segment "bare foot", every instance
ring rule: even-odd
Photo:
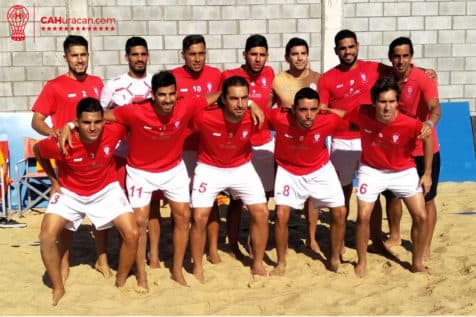
[[[186,281],[181,270],[179,270],[181,271],[176,273],[172,272],[172,277],[171,275],[172,280],[173,280],[180,284],[180,285],[188,287],[189,286]]]
[[[341,263],[339,259],[335,260],[333,260],[331,259],[328,264],[328,269],[333,272],[337,272],[339,268],[339,266]]]
[[[150,268],[155,269],[161,268],[160,260],[158,259],[150,260],[149,265]]]
[[[428,272],[428,268],[426,266],[422,265],[412,265],[411,272],[415,273],[420,272],[424,272],[424,273]]]
[[[205,283],[203,270],[201,269],[194,269],[193,272],[193,274],[198,281],[202,284],[204,284]]]
[[[107,264],[105,265],[101,265],[97,262],[96,261],[95,267],[96,271],[100,272],[103,276],[104,278],[108,278],[113,276],[113,274],[110,268]]]
[[[286,273],[285,272],[286,265],[282,264],[278,264],[274,269],[270,271],[269,275],[274,276],[282,276]]]
[[[137,280],[137,286],[135,290],[137,293],[144,294],[149,292],[148,284],[147,279],[143,280]]]
[[[312,250],[313,252],[317,253],[321,253],[321,250],[316,240],[314,239],[310,241],[309,238],[306,242],[306,246]]]
[[[355,267],[355,274],[359,277],[361,278],[365,276],[366,270],[366,265],[364,264],[357,264]]]
[[[253,275],[264,276],[268,276],[268,272],[266,271],[262,265],[254,265],[251,269],[252,276]]]
[[[116,280],[115,285],[117,288],[121,288],[124,287],[127,280],[127,275],[123,277],[122,276],[116,275]]]
[[[64,296],[65,292],[64,288],[57,290],[54,289],[52,292],[52,305],[55,306],[57,305],[60,299]]]
[[[221,258],[218,253],[214,253],[209,255],[208,254],[207,259],[210,263],[215,264],[221,263]]]

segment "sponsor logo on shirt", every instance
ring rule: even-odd
[[[337,85],[336,84],[336,89],[339,89],[344,87],[344,84],[342,83]]]
[[[144,128],[143,126],[144,130],[149,130],[149,131],[153,129],[152,127],[148,126],[144,126]]]
[[[83,160],[83,158],[81,157],[77,157],[79,158],[75,158],[74,157],[73,162],[82,162]]]
[[[217,132],[213,132],[212,135],[212,136],[219,137],[221,136],[221,133]]]
[[[77,96],[76,93],[70,93],[66,96],[69,98],[75,98]]]
[[[369,134],[373,133],[373,131],[368,129],[364,129],[364,132]]]
[[[286,138],[292,139],[293,137],[294,136],[287,134],[289,133],[285,133],[284,136]]]
[[[188,92],[188,88],[181,88],[180,91],[181,92],[185,93]]]

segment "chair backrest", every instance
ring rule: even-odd
[[[4,140],[3,140],[1,141],[0,142],[0,159],[1,179],[2,188],[6,185],[10,185],[13,181],[9,176],[9,150],[8,141]],[[3,188],[3,192],[4,191],[6,191],[6,188]]]

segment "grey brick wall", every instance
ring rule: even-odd
[[[242,51],[246,37],[253,33],[262,33],[267,36],[270,47],[269,63],[278,72],[287,66],[283,59],[285,44],[290,37],[301,36],[309,42],[312,68],[321,71],[320,55],[322,46],[321,39],[321,1],[302,0],[88,0],[87,17],[118,19],[114,31],[102,31],[80,32],[90,40],[91,58],[89,72],[108,79],[126,70],[123,47],[127,37],[134,35],[144,36],[148,40],[151,58],[150,71],[154,72],[163,69],[174,67],[182,63],[180,56],[181,40],[188,33],[203,33],[207,39],[209,63],[222,69],[237,66],[242,63]],[[415,44],[415,63],[420,66],[437,69],[441,100],[470,100],[472,112],[476,116],[476,0],[459,1],[387,0],[374,1],[360,0],[344,0],[344,27],[356,31],[361,45],[360,58],[373,59],[387,63],[387,46],[392,39],[398,36],[410,36]],[[85,17],[74,12],[71,0],[40,0],[36,13],[37,21],[32,21],[33,1],[19,1],[7,0],[2,2],[0,9],[0,111],[28,111],[45,81],[66,71],[62,55],[62,42],[68,31],[42,31],[39,19],[43,16]],[[26,28],[27,39],[21,43],[10,40],[6,13],[9,7],[20,2],[30,11],[30,20]],[[75,31],[68,33],[79,34]]]

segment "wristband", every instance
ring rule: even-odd
[[[72,121],[70,122],[67,123],[67,124],[71,131],[72,130],[76,128],[76,127],[75,123]]]
[[[427,124],[433,129],[435,124],[432,122],[434,121],[428,120],[427,121],[423,122]]]

